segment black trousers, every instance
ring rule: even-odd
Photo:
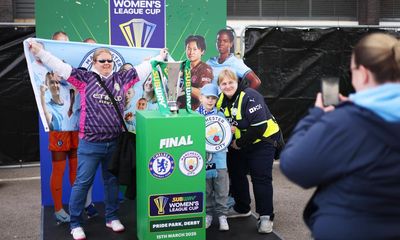
[[[269,215],[272,221],[274,216],[273,201],[272,170],[275,148],[271,143],[265,142],[260,142],[243,148],[239,150],[229,148],[227,158],[228,168],[231,184],[231,193],[235,200],[234,209],[240,213],[245,213],[251,210],[250,205],[251,201],[249,189],[249,184],[247,174],[250,174],[253,186],[254,198],[255,196],[256,211],[260,216]]]

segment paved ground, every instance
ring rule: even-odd
[[[39,167],[28,167],[30,168],[6,169],[0,169],[0,225],[1,239],[35,240],[40,239],[41,223],[40,182],[40,171]],[[279,171],[279,164],[274,164],[274,193],[275,211],[276,215],[274,223],[274,230],[277,235],[286,240],[304,240],[311,239],[310,234],[303,222],[302,217],[302,211],[313,190],[309,190],[305,191],[289,182]]]

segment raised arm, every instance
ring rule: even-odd
[[[162,61],[166,59],[168,55],[168,50],[165,48],[160,50],[160,54],[157,56],[149,60],[143,62],[135,66],[134,67],[138,75],[139,79],[139,80],[143,80],[147,78],[151,72],[152,70],[152,68],[150,62],[151,60],[155,60]]]
[[[29,48],[33,55],[41,60],[43,64],[47,66],[51,69],[58,75],[62,77],[64,79],[69,79],[67,78],[71,75],[72,67],[68,64],[64,63],[64,62],[53,55],[49,52],[43,49],[43,46],[35,41],[31,39],[29,42],[30,46]]]
[[[256,75],[254,71],[251,71],[247,73],[244,78],[249,82],[249,86],[254,89],[256,89],[260,86],[261,82],[261,81],[257,75]]]

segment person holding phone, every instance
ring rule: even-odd
[[[338,104],[339,102],[339,78],[337,77],[325,77],[321,79],[321,84],[322,98],[324,106],[328,106],[332,105],[334,106]]]
[[[304,188],[318,187],[304,210],[304,219],[311,231],[314,239],[400,239],[400,140],[400,42],[393,36],[382,33],[375,33],[366,36],[359,41],[352,51],[350,70],[353,85],[357,93],[350,95],[348,101],[344,101],[338,105],[325,107],[320,92],[317,96],[315,107],[311,109],[309,115],[300,121],[293,131],[292,136],[281,154],[280,165],[281,170],[290,180]]]

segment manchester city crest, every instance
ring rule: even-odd
[[[184,175],[189,176],[194,176],[196,175],[202,170],[204,162],[202,157],[200,153],[193,151],[189,151],[184,153],[181,157],[179,161],[179,166],[180,170]]]
[[[114,83],[114,88],[116,91],[120,91],[120,87],[119,83],[115,82],[117,83]]]
[[[175,167],[174,161],[172,156],[169,154],[165,152],[160,152],[162,153],[157,153],[151,157],[149,164],[149,168],[151,175],[155,177],[156,178],[162,179],[167,177],[171,175],[172,174]]]
[[[221,151],[225,149],[230,143],[232,138],[231,127],[228,121],[224,118],[218,115],[207,115],[206,118],[206,151],[213,153]]]

